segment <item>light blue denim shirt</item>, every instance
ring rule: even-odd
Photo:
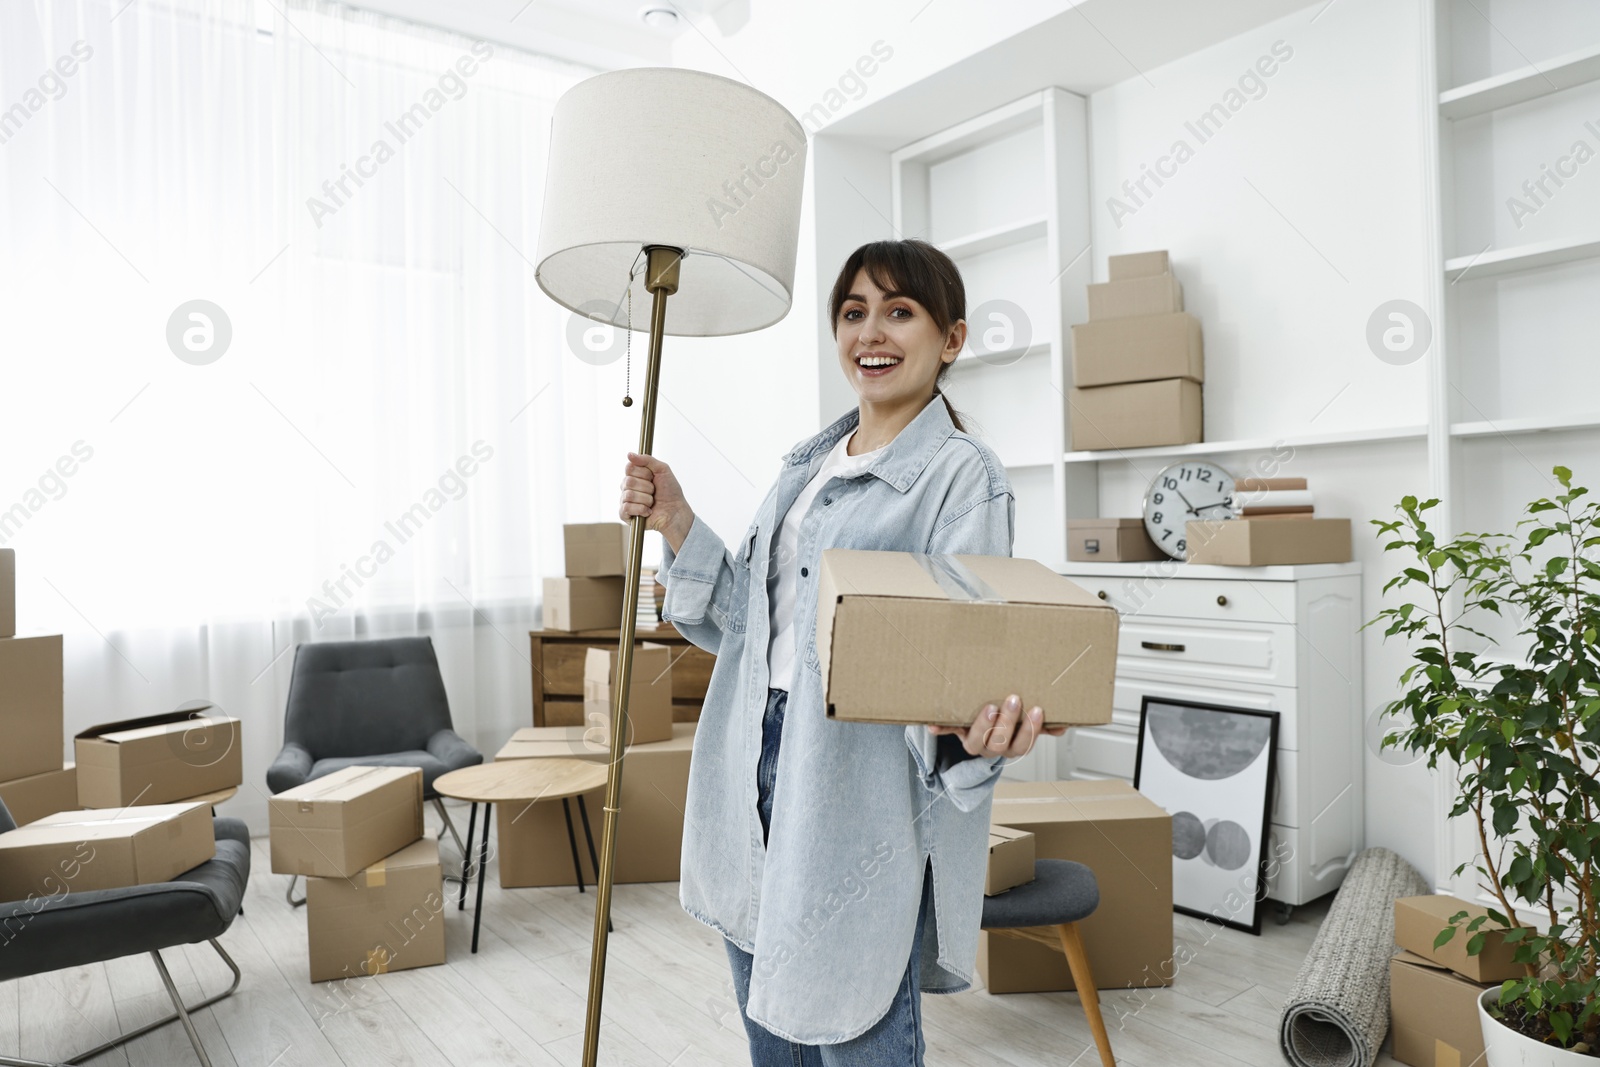
[[[782,518],[837,441],[857,427],[860,413],[851,411],[786,455],[777,482],[733,551],[697,517],[677,554],[667,546],[661,571],[666,589],[663,613],[689,640],[717,656],[697,728],[687,795],[680,888],[681,906],[754,957],[747,1009],[750,1018],[781,1037],[807,1044],[836,1043],[864,1033],[887,1012],[910,957],[925,865],[931,856],[934,897],[924,934],[920,976],[925,991],[950,994],[970,987],[980,925],[991,799],[1005,759],[967,756],[948,735],[942,743],[924,727],[828,721],[815,639],[820,554],[825,547],[1010,556],[1014,537],[1014,496],[1003,466],[990,448],[955,427],[937,393],[863,473],[823,485],[803,520],[796,569],[796,664],[783,725],[769,843],[764,848],[757,806],[757,773],[768,678],[769,609],[766,577],[776,573],[771,554]]]

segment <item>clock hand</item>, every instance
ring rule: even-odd
[[[1173,489],[1186,505],[1189,513],[1198,515],[1198,512],[1184,494],[1178,489]]]

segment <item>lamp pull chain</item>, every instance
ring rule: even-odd
[[[626,342],[625,382],[625,395],[622,402],[624,407],[630,407],[633,402],[631,394],[631,283],[627,290],[628,324]]]

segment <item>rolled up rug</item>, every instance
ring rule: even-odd
[[[1345,877],[1294,984],[1280,1022],[1280,1043],[1285,1058],[1296,1067],[1373,1067],[1389,1026],[1389,961],[1394,951],[1393,906],[1397,898],[1431,893],[1431,888],[1411,864],[1385,848],[1370,848],[1359,854]]]

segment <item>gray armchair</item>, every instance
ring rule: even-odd
[[[215,818],[216,856],[169,882],[118,889],[70,892],[61,895],[0,904],[0,981],[150,952],[175,1011],[74,1057],[71,1062],[80,1063],[173,1021],[181,1021],[202,1065],[211,1066],[189,1014],[229,997],[239,987],[241,971],[217,940],[240,912],[251,865],[248,827],[238,819]],[[164,948],[208,941],[233,973],[233,983],[224,991],[190,1006],[183,1004],[160,952]],[[0,1055],[0,1064],[22,1067],[55,1067],[36,1061]],[[0,833],[16,828],[9,812],[0,801]]]
[[[266,773],[268,788],[275,794],[352,765],[416,767],[422,769],[425,799],[432,801],[459,849],[462,842],[432,784],[442,773],[483,762],[483,756],[455,732],[431,637],[405,637],[360,641],[316,642],[297,646],[287,701],[283,748]],[[291,879],[288,899],[295,901]]]

